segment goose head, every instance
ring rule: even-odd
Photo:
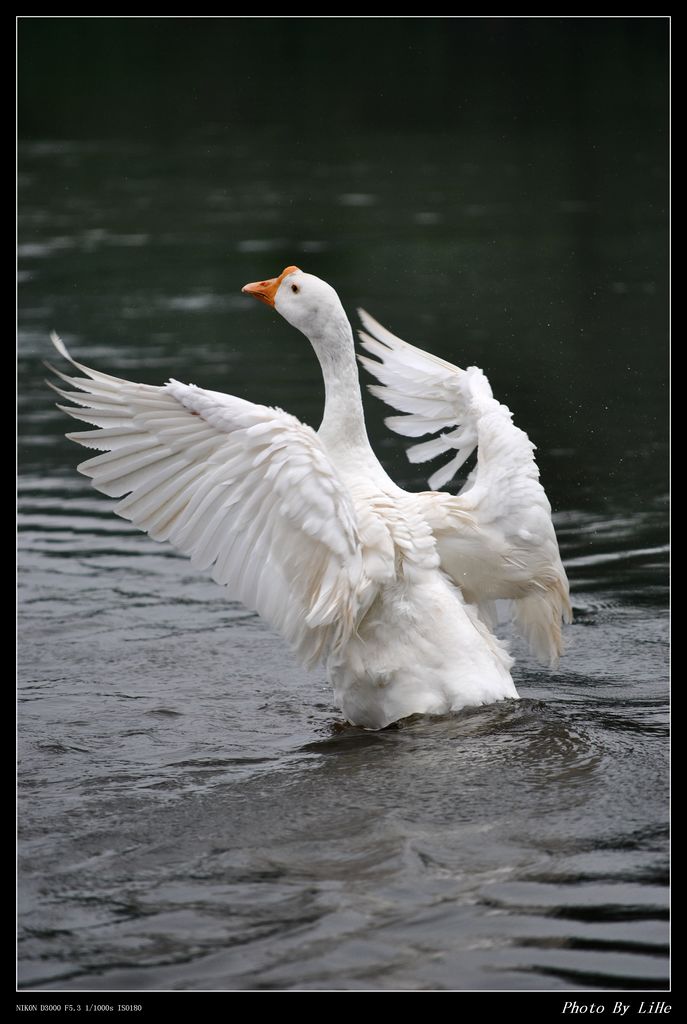
[[[311,340],[323,340],[332,333],[332,328],[340,328],[344,323],[348,328],[348,321],[336,291],[328,283],[313,275],[305,273],[295,266],[288,266],[278,277],[245,285],[241,291],[275,308],[290,324],[298,329]]]

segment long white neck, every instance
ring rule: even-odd
[[[329,451],[370,456],[376,461],[367,437],[352,330],[342,309],[341,314],[330,319],[309,337],[321,366],[325,385],[325,408],[319,434]]]

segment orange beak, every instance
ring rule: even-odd
[[[284,278],[300,269],[295,266],[289,266],[276,278],[263,281],[246,284],[242,289],[242,293],[248,294],[272,307],[274,306],[276,294]]]

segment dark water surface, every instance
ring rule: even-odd
[[[165,142],[102,134],[28,137],[20,158],[21,667],[20,672],[20,985],[40,989],[661,989],[668,985],[665,370],[665,225],[663,145],[646,91],[646,106],[615,120],[608,105],[575,120],[569,111],[521,131],[488,131],[476,121],[461,135],[409,125],[402,132],[367,125],[322,139],[259,126],[229,132],[210,123]],[[271,312],[239,295],[241,286],[293,263],[332,282],[352,316],[358,304],[409,340],[463,365],[479,364],[535,443],[572,586],[575,620],[559,672],[541,670],[517,643],[514,678],[523,699],[438,720],[414,720],[378,734],[341,728],[323,672],[304,673],[263,623],[173,553],[119,521],[74,467],[84,454],[62,436],[71,427],[43,383],[53,327],[84,362],[136,380],[159,384],[170,376],[286,408],[317,426],[323,400],[318,366],[306,340]],[[399,483],[422,490],[425,481],[366,398],[375,449]]]

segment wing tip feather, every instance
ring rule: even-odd
[[[73,359],[67,349],[65,344],[55,330],[50,331],[50,339],[55,348],[63,358],[76,365]]]

